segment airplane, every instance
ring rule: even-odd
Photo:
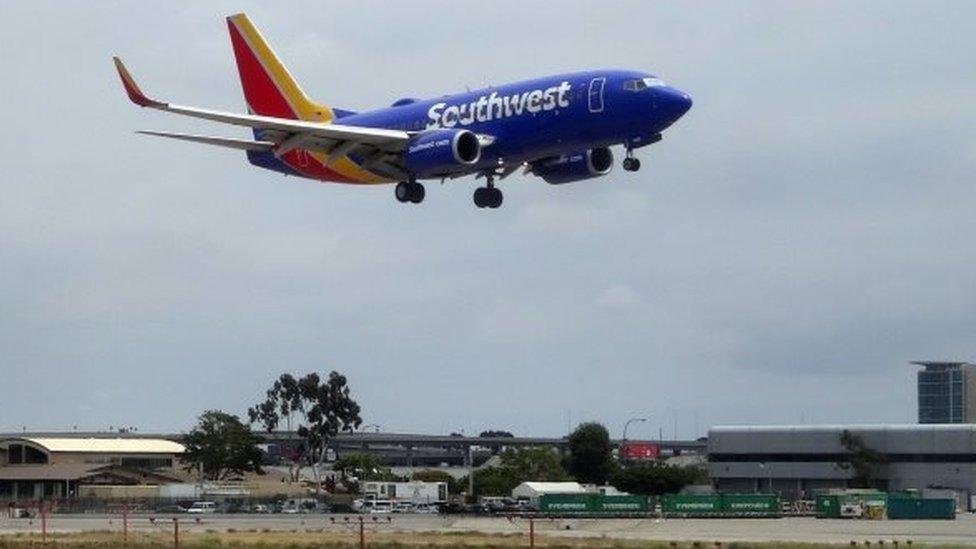
[[[521,169],[555,186],[607,175],[615,164],[611,146],[623,145],[626,152],[622,168],[634,172],[641,166],[633,151],[661,140],[661,133],[685,114],[693,103],[689,95],[649,73],[629,70],[596,70],[562,74],[427,99],[401,98],[386,108],[358,113],[311,101],[251,21],[242,12],[226,19],[249,114],[242,114],[182,106],[145,96],[119,57],[113,59],[129,99],[139,106],[252,129],[254,140],[144,130],[138,133],[243,150],[251,164],[271,171],[327,182],[370,185],[395,183],[395,198],[401,203],[422,203],[426,195],[422,180],[452,179],[472,175],[486,180],[473,194],[477,208],[499,208],[504,194],[495,184]]]

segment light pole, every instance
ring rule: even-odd
[[[623,431],[623,441],[627,441],[627,431],[630,424],[636,422],[646,422],[648,418],[630,418],[625,424]]]

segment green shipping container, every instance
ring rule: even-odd
[[[935,519],[954,520],[956,513],[956,499],[928,499],[897,497],[888,499],[887,506],[887,512],[888,518],[893,520],[908,519]]]
[[[721,496],[717,495],[664,495],[662,501],[662,510],[665,514],[672,515],[702,516],[717,515],[722,512],[722,505]]]
[[[633,495],[618,495],[602,496],[598,494],[547,494],[540,497],[539,509],[541,513],[557,515],[572,514],[595,514],[606,515],[619,514],[623,515],[648,513],[650,509],[649,498],[645,496]]]
[[[721,498],[721,509],[723,514],[732,515],[743,515],[778,516],[781,512],[780,502],[778,496],[771,494],[723,494]]]
[[[642,514],[650,511],[649,497],[637,495],[608,495],[597,498],[596,502],[599,512],[606,514]]]
[[[825,518],[839,518],[842,501],[842,496],[838,494],[822,494],[815,497],[816,517]]]
[[[815,499],[816,515],[820,518],[840,518],[841,514],[841,507],[845,504],[860,504],[865,507],[885,507],[887,500],[887,496],[884,492],[870,491],[851,491],[847,492],[843,492],[823,494],[817,495]]]
[[[543,494],[539,500],[539,511],[543,513],[552,514],[581,514],[592,513],[596,511],[596,506],[594,498],[595,494]]]

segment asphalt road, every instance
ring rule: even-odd
[[[976,515],[963,514],[953,521],[878,521],[802,518],[764,519],[542,519],[536,521],[536,533],[553,536],[690,541],[792,541],[834,543],[891,541],[923,543],[943,543],[976,545]],[[183,532],[225,531],[229,529],[240,531],[319,531],[350,532],[345,520],[358,521],[358,516],[336,515],[203,515],[198,518],[190,515],[155,515],[152,522],[149,515],[135,515],[128,518],[131,531],[172,532],[174,516],[178,517]],[[372,532],[443,532],[473,531],[485,533],[510,534],[528,531],[527,519],[509,520],[505,518],[428,515],[397,515],[365,516]],[[97,515],[54,515],[47,518],[48,532],[122,531],[121,516]],[[0,535],[40,531],[40,520],[0,518]]]

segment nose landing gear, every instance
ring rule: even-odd
[[[635,172],[639,170],[641,165],[640,160],[633,156],[633,150],[628,148],[626,152],[626,156],[622,163],[622,166],[625,171]]]
[[[414,181],[407,182],[401,182],[396,185],[395,190],[395,198],[401,203],[406,203],[408,202],[416,204],[423,202],[425,195],[425,189],[423,185]]]

